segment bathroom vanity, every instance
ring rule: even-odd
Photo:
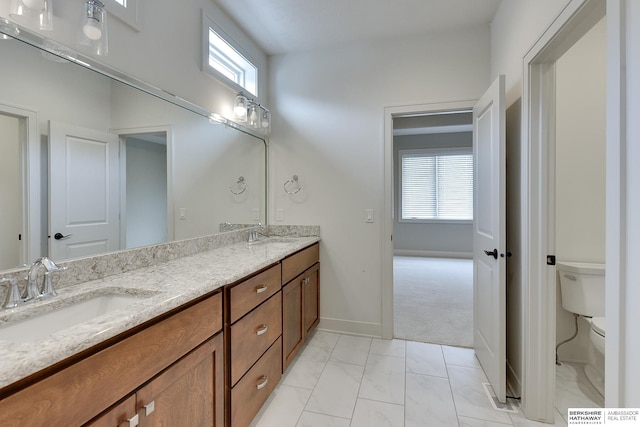
[[[0,425],[31,426],[69,425],[110,426],[188,425],[193,426],[247,426],[277,384],[292,355],[292,342],[296,350],[318,322],[319,308],[319,237],[309,237],[265,239],[253,245],[239,242],[159,264],[62,288],[56,300],[76,300],[108,291],[132,296],[130,303],[122,308],[35,340],[0,341]],[[18,318],[30,310],[56,310],[54,300],[16,309]],[[285,296],[282,285],[299,289]],[[5,315],[1,330],[12,323]]]

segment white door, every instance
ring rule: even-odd
[[[499,401],[505,402],[506,398],[506,224],[505,172],[506,173],[505,135],[504,76],[499,76],[473,109],[474,193],[473,257],[474,263],[474,349]]]
[[[55,260],[66,259],[93,255],[119,249],[119,169],[118,150],[119,144],[117,135],[57,122],[49,121],[50,145],[49,164],[49,256]]]

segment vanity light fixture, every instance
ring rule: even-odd
[[[53,21],[52,4],[53,0],[12,0],[9,14],[13,19],[22,20],[27,24],[36,25],[38,29],[48,31],[53,30]]]
[[[106,20],[107,14],[105,10],[104,5],[100,0],[86,0],[83,7],[82,30],[80,44],[90,47],[95,54],[105,57],[108,53],[108,47],[107,24]]]
[[[238,94],[235,99],[233,114],[235,120],[243,123],[247,121],[248,113],[248,101],[246,97],[241,94]]]
[[[259,130],[266,135],[269,133],[271,124],[271,115],[270,111],[255,100],[247,97],[240,92],[235,99],[233,111],[233,118],[232,120],[238,123],[246,123],[247,126],[254,129]]]

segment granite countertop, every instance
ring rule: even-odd
[[[41,338],[20,337],[23,342],[0,340],[0,388],[4,387],[145,322],[201,296],[246,277],[265,267],[277,262],[287,256],[320,240],[319,236],[305,237],[269,238],[250,245],[246,243],[237,243],[160,264],[110,276],[63,288],[58,291],[58,296],[49,300],[26,305],[12,310],[0,311],[0,333],[3,325],[16,322],[23,318],[41,314],[66,304],[101,295],[116,294],[138,297],[125,307]]]

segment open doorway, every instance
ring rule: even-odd
[[[173,230],[169,206],[170,196],[170,133],[168,129],[160,128],[149,128],[134,130],[120,131],[121,149],[121,181],[122,190],[121,199],[122,208],[121,237],[123,248],[129,248],[145,246],[167,242],[173,238]]]
[[[393,271],[394,337],[403,339],[463,347],[473,347],[473,263],[472,259],[473,241],[473,194],[472,115],[470,109],[424,113],[403,114],[393,118],[393,213]]]

